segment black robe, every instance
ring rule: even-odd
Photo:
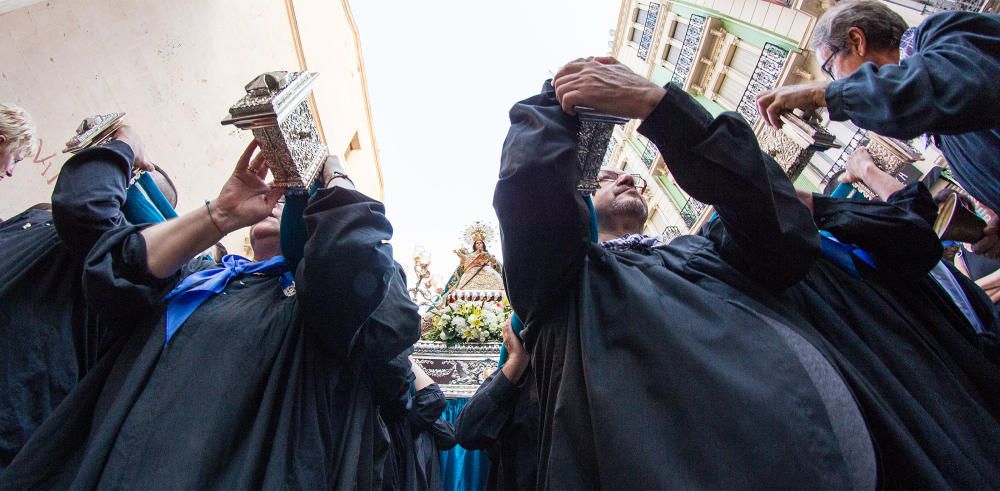
[[[440,452],[448,451],[457,444],[454,427],[448,422],[441,419],[441,415],[446,408],[447,402],[444,394],[437,384],[432,384],[415,392],[408,416],[413,438],[414,459],[416,470],[416,489],[425,490],[443,490]]]
[[[744,302],[740,291],[728,286],[729,280],[755,278],[759,289],[782,289],[800,280],[819,255],[818,235],[807,208],[801,204],[779,166],[754,144],[735,149],[714,144],[735,134],[754,136],[751,128],[734,112],[714,119],[690,96],[674,85],[638,130],[657,145],[678,182],[695,198],[715,205],[731,237],[718,245],[698,235],[682,237],[659,249],[609,251],[589,241],[587,206],[576,189],[580,174],[576,151],[577,120],[562,112],[548,83],[542,94],[517,103],[510,112],[512,126],[504,145],[494,203],[502,233],[508,292],[512,306],[528,326],[522,334],[531,352],[540,409],[538,487],[650,489],[776,487],[803,488],[864,487],[875,475],[862,447],[870,444],[859,412],[832,366],[785,324],[757,313]]]
[[[140,489],[253,488],[371,488],[380,486],[381,467],[387,443],[375,404],[395,397],[410,366],[393,363],[419,336],[419,315],[406,294],[401,268],[392,260],[391,229],[381,204],[355,191],[338,188],[317,191],[305,213],[308,235],[304,257],[295,274],[298,295],[286,298],[275,276],[248,276],[233,280],[224,291],[202,304],[165,346],[164,306],[160,300],[186,273],[212,266],[207,259],[194,259],[183,271],[163,281],[148,273],[144,241],[137,226],[120,227],[106,234],[88,256],[84,284],[88,300],[107,321],[112,346],[44,425],[34,435],[3,476],[0,488],[71,488],[124,487]]]
[[[134,153],[126,143],[115,141],[104,146],[88,149],[74,156],[63,166],[52,197],[52,211],[28,210],[0,224],[0,320],[0,411],[0,471],[8,465],[22,446],[85,374],[97,358],[100,332],[96,317],[86,306],[81,283],[83,260],[97,239],[106,231],[125,222],[121,211]]]
[[[432,384],[412,393],[408,391],[397,400],[382,406],[381,413],[388,427],[390,442],[382,486],[383,490],[439,490],[443,488],[439,452],[448,450],[456,444],[454,428],[440,417],[447,405],[445,396],[437,384]]]
[[[843,242],[856,245],[869,252],[879,269],[873,269],[861,260],[854,260],[858,278],[826,258],[818,260],[800,283],[776,295],[748,284],[741,286],[757,300],[756,311],[783,318],[834,362],[860,405],[879,457],[878,487],[889,489],[961,488],[968,489],[996,488],[1000,483],[1000,411],[1000,371],[996,362],[997,322],[988,299],[974,283],[949,266],[988,332],[980,335],[928,272],[941,258],[941,243],[930,227],[937,210],[924,185],[916,183],[891,196],[888,203],[836,199],[817,195],[813,196],[815,222]],[[727,230],[714,222],[705,231],[705,235],[723,241]],[[746,145],[750,142],[734,139],[729,146]]]
[[[932,134],[959,183],[975,197],[993,210],[1000,210],[1000,82],[1000,48],[996,45],[1000,32],[1000,15],[957,11],[939,13],[928,17],[917,27],[914,39],[915,53],[896,65],[888,64],[881,67],[866,63],[848,77],[830,82],[825,95],[831,119],[841,121],[849,119],[859,126],[882,135],[910,140],[924,133]]]
[[[458,441],[463,447],[472,450],[485,449],[489,457],[490,465],[485,488],[489,490],[530,489],[535,486],[537,472],[539,413],[537,394],[534,387],[534,377],[529,366],[517,384],[512,383],[500,369],[495,370],[481,385],[474,396],[464,406],[457,419],[455,428]]]

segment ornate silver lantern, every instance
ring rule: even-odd
[[[761,149],[775,159],[792,181],[796,180],[817,151],[824,151],[831,148],[841,148],[840,144],[836,142],[835,137],[815,120],[798,113],[788,113],[781,116],[783,124],[781,129],[775,129],[766,125],[762,128],[759,138]]]
[[[229,109],[229,116],[221,122],[225,125],[233,124],[239,129],[251,129],[273,174],[275,186],[307,188],[319,175],[329,151],[321,140],[310,110],[307,98],[318,74],[311,72],[297,72],[275,71],[261,74],[245,86],[246,95]]]
[[[894,177],[898,177],[899,173],[907,164],[911,164],[921,159],[921,153],[905,142],[891,137],[885,137],[869,131],[868,135],[869,141],[866,147],[873,161],[878,168]],[[854,182],[854,187],[869,199],[876,199],[877,195],[868,186],[861,182]]]
[[[597,180],[606,151],[616,124],[623,124],[629,122],[628,118],[620,117],[596,112],[594,109],[585,107],[575,107],[580,123],[578,134],[578,145],[577,149],[579,164],[581,168],[581,178],[577,188],[582,194],[593,195],[600,186]]]
[[[126,113],[120,112],[101,114],[95,115],[84,119],[76,129],[76,133],[71,139],[67,141],[62,153],[77,153],[85,149],[106,143],[111,140],[117,130],[123,125],[123,121]]]

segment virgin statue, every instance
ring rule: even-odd
[[[472,252],[464,247],[454,251],[458,255],[460,262],[446,290],[488,290],[497,291],[504,290],[504,285],[502,277],[502,266],[494,256],[487,250],[486,243],[492,231],[487,225],[477,222],[467,229],[466,236],[472,243]]]

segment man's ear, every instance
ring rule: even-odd
[[[6,143],[7,139],[5,135],[0,135],[0,147],[1,147]]]
[[[851,49],[856,52],[859,56],[863,57],[867,50],[867,41],[864,33],[859,27],[851,27],[848,31],[848,39]]]

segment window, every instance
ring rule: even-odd
[[[641,41],[642,33],[642,29],[640,28],[632,28],[631,30],[630,41],[634,43],[638,43]]]
[[[676,22],[670,37],[675,40],[683,42],[685,36],[688,28],[688,24],[680,22]]]
[[[664,61],[672,65],[675,65],[679,57],[681,50],[679,46],[668,45],[665,52],[664,57]]]
[[[648,13],[648,9],[637,8],[634,18],[634,22],[640,24],[645,24]]]

